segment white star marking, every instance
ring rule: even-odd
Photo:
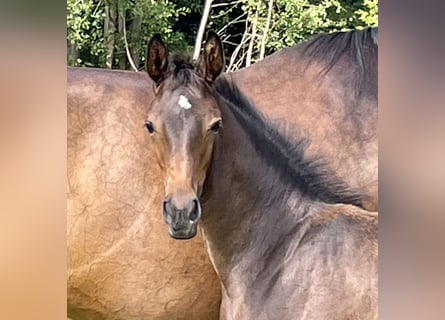
[[[188,98],[183,95],[180,95],[178,102],[178,105],[182,108],[186,110],[190,109],[192,106],[189,101]]]

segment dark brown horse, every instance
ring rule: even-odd
[[[360,209],[361,197],[349,188],[317,158],[308,157],[305,152],[311,141],[302,133],[283,134],[282,129],[271,123],[252,106],[233,83],[224,80],[214,83],[224,66],[222,46],[217,34],[210,33],[206,42],[201,63],[195,67],[185,60],[175,60],[175,70],[168,70],[168,54],[160,38],[156,36],[149,42],[147,64],[148,73],[155,83],[155,97],[149,109],[146,124],[164,178],[166,196],[162,204],[162,213],[172,238],[189,239],[196,235],[198,222],[204,234],[209,255],[221,282],[222,292],[221,319],[377,319],[377,214]]]
[[[326,35],[320,35],[305,43],[289,48],[284,49],[249,67],[228,75],[248,98],[263,112],[275,119],[284,119],[289,123],[304,130],[312,142],[305,153],[312,156],[320,156],[327,160],[327,168],[334,171],[349,187],[360,191],[362,195],[362,207],[370,211],[378,210],[378,146],[377,129],[378,111],[377,107],[378,97],[378,60],[377,29],[367,29],[362,31],[342,32]]]
[[[164,198],[164,188],[158,167],[153,162],[153,151],[146,147],[146,138],[139,120],[146,115],[147,105],[153,100],[152,82],[146,73],[140,73],[69,67],[68,72],[68,259],[68,309],[70,317],[86,319],[217,319],[219,304],[219,286],[200,239],[178,245],[160,228],[159,202]],[[326,166],[345,182],[349,188],[359,190],[363,208],[370,210],[377,209],[377,51],[376,30],[318,36],[312,41],[281,51],[250,67],[221,77],[232,79],[259,109],[273,119],[285,119],[288,124],[301,128],[312,142],[306,151],[306,155],[318,155],[326,160]],[[140,179],[140,170],[146,173],[146,180]]]

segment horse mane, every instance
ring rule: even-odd
[[[362,206],[359,193],[349,189],[334,173],[328,170],[325,162],[320,158],[314,158],[310,159],[305,156],[305,151],[311,142],[293,129],[291,133],[283,127],[279,127],[256,109],[233,82],[219,77],[216,83],[216,89],[219,94],[251,140],[254,147],[266,162],[277,171],[281,178],[291,185],[301,191],[305,196],[328,203],[342,203]]]
[[[323,34],[314,36],[308,41],[301,44],[303,54],[312,59],[319,61],[323,61],[326,64],[321,73],[325,74],[331,70],[332,68],[343,56],[348,55],[358,67],[360,74],[364,74],[366,70],[365,51],[371,47],[378,48],[378,28],[368,28],[364,30],[348,32],[337,32],[330,34]]]
[[[196,66],[195,62],[192,59],[190,55],[186,54],[177,53],[173,55],[173,63],[175,67],[173,72],[176,74],[180,71],[178,70],[187,69],[191,69],[193,70]]]
[[[169,72],[167,76],[171,76],[174,81],[171,82],[171,90],[174,90],[180,87],[184,87],[189,89],[193,91],[193,88],[200,88],[204,86],[209,86],[208,84],[200,74],[197,70],[198,66],[196,62],[192,60],[191,56],[187,54],[177,53],[173,55],[172,61],[174,66]]]
[[[220,77],[215,84],[217,92],[251,140],[254,147],[266,162],[277,171],[281,178],[293,187],[298,188],[305,196],[328,203],[342,203],[362,206],[360,193],[350,189],[332,172],[328,170],[325,161],[320,158],[309,158],[305,156],[305,151],[311,142],[294,129],[290,130],[274,123],[259,111],[255,107],[240,90],[235,83],[224,78]],[[195,65],[187,58],[177,57],[174,60],[175,68],[171,73],[175,87],[184,86],[191,87],[195,84],[208,85],[195,69]]]

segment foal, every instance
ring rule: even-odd
[[[224,81],[215,82],[224,65],[222,46],[217,34],[209,33],[201,61],[196,69],[184,60],[176,60],[174,71],[169,71],[167,50],[159,37],[155,36],[149,43],[147,65],[148,74],[156,83],[154,99],[148,111],[147,129],[152,138],[157,160],[164,174],[166,196],[162,206],[163,217],[173,238],[188,239],[196,236],[198,221],[205,238],[208,252],[222,285],[221,319],[330,319],[377,319],[377,213],[369,213],[357,207],[361,197],[345,188],[343,184],[325,170],[322,161],[305,158],[304,152],[310,142],[302,137],[290,139],[260,114],[231,83]]]

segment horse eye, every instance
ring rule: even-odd
[[[154,124],[150,121],[146,121],[145,124],[145,126],[149,133],[152,134],[155,132],[153,125]]]
[[[210,126],[209,131],[212,131],[214,133],[218,133],[218,132],[222,126],[222,120],[219,120],[215,122]]]

